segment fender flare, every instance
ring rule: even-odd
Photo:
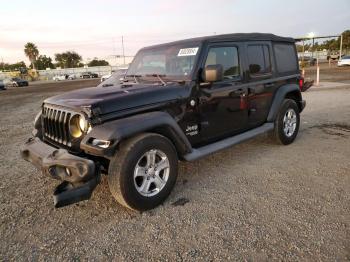
[[[273,98],[273,101],[271,105],[269,113],[267,118],[267,122],[274,122],[277,116],[279,109],[285,98],[289,93],[293,93],[294,97],[297,99],[297,103],[301,113],[305,104],[302,100],[302,98],[300,90],[298,85],[296,84],[288,84],[280,87],[276,92]]]
[[[97,156],[111,157],[113,156],[120,141],[124,140],[142,132],[153,132],[161,134],[170,139],[181,156],[192,151],[191,145],[187,138],[177,123],[169,113],[160,111],[156,111],[137,115],[111,121],[102,124],[94,127],[92,129],[82,140],[80,146],[84,152]],[[111,141],[111,145],[107,148],[102,148],[92,145],[92,140],[97,138],[102,140]]]

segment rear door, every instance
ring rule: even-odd
[[[249,82],[248,95],[248,124],[250,128],[252,128],[260,125],[266,121],[269,110],[272,100],[272,96],[277,84],[274,79],[274,62],[272,58],[272,47],[270,41],[258,41],[256,42],[248,42],[245,44],[246,56],[247,78]]]

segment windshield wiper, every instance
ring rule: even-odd
[[[126,75],[125,77],[133,77],[133,78],[135,82],[135,83],[139,84],[138,80],[136,79],[143,76],[139,75],[133,74],[128,74],[130,75]]]
[[[113,84],[103,84],[102,87],[106,87],[115,86]]]
[[[165,77],[167,75],[153,74],[146,74],[146,76],[148,76],[157,77],[159,80],[163,85],[164,86],[168,85],[166,83],[161,77]]]

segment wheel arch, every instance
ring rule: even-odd
[[[295,101],[298,106],[299,110],[300,113],[303,109],[301,104],[300,103],[301,99],[302,101],[301,92],[299,90],[295,90],[290,92],[289,92],[285,95],[285,99],[291,99]]]
[[[113,156],[118,148],[120,142],[133,137],[142,133],[154,133],[159,134],[169,139],[175,147],[179,157],[184,155],[192,151],[191,145],[187,138],[175,120],[167,112],[156,111],[158,112],[150,112],[108,122],[93,128],[89,134],[85,136],[81,143],[81,149],[85,151],[86,153],[98,156],[109,157]],[[110,147],[106,148],[107,149],[97,147],[92,145],[92,139],[98,139],[110,141],[113,141]]]
[[[272,104],[267,118],[267,122],[272,122],[275,120],[278,113],[280,107],[283,102],[284,99],[293,99],[296,103],[298,105],[299,111],[300,112],[302,111],[305,105],[305,103],[302,99],[301,91],[300,90],[298,85],[296,84],[288,84],[280,87],[276,92],[274,96]]]

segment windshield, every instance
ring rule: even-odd
[[[117,70],[107,79],[100,84],[99,87],[116,86],[117,86],[121,83],[120,79],[123,78],[127,70],[128,69],[121,69]]]
[[[138,77],[152,75],[156,75],[171,79],[182,80],[189,79],[192,75],[195,62],[199,53],[200,43],[188,43],[186,44],[180,44],[176,45],[152,48],[153,49],[144,49],[138,52],[127,72],[127,76],[134,76]]]

